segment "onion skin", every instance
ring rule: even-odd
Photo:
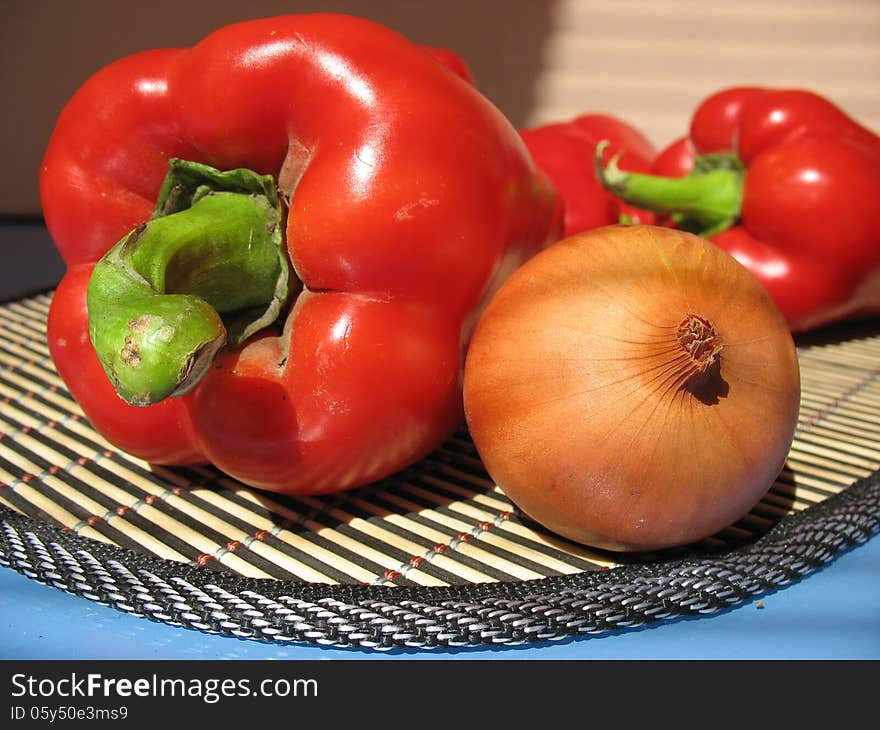
[[[782,469],[794,435],[800,400],[800,375],[795,345],[785,320],[759,281],[732,257],[703,238],[670,228],[621,225],[594,229],[556,243],[521,266],[496,293],[477,325],[469,346],[464,375],[465,414],[472,437],[488,473],[522,511],[555,533],[580,543],[612,551],[650,551],[691,543],[709,536],[740,519],[763,497]]]

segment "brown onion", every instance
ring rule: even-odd
[[[612,226],[579,234],[551,246],[518,269],[495,295],[478,324],[469,347],[464,378],[465,411],[471,434],[488,473],[522,511],[554,532],[581,543],[616,551],[645,551],[685,544],[705,538],[743,517],[767,492],[782,468],[792,441],[799,407],[800,383],[796,348],[784,318],[756,278],[724,251],[696,235],[653,226]]]

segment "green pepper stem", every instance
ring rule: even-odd
[[[606,168],[601,160],[609,142],[604,141],[597,145],[595,157],[596,175],[603,187],[620,199],[639,208],[672,216],[680,228],[706,236],[710,236],[734,225],[741,215],[745,170],[739,159],[731,155],[705,155],[697,158],[693,172],[684,178],[670,178],[620,170],[617,164],[618,155],[611,159]]]
[[[290,269],[284,249],[281,205],[271,177],[244,170],[222,172],[203,165],[173,159],[153,216],[121,240],[94,267],[87,293],[90,337],[104,369],[122,399],[134,405],[148,405],[189,391],[204,376],[219,349],[226,343],[236,345],[277,319],[291,291]]]

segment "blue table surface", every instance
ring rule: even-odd
[[[632,660],[645,659],[880,659],[880,535],[838,556],[832,563],[791,585],[736,607],[704,617],[666,621],[644,628],[530,646],[440,651],[401,651],[381,652],[306,645],[277,645],[209,634],[154,622],[37,583],[8,568],[0,568],[0,659],[147,659],[151,660],[250,659],[298,660],[337,659],[408,660],[433,659],[581,660],[598,659]]]

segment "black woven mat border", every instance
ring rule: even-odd
[[[827,564],[843,552],[872,538],[880,529],[880,469],[824,501],[786,517],[760,538],[722,554],[696,555],[532,581],[466,584],[435,588],[321,584],[247,578],[179,563],[97,542],[0,506],[0,563],[39,582],[128,613],[176,626],[267,642],[313,644],[372,649],[441,648],[532,644],[578,636],[631,629],[660,621],[714,613],[793,583]]]

